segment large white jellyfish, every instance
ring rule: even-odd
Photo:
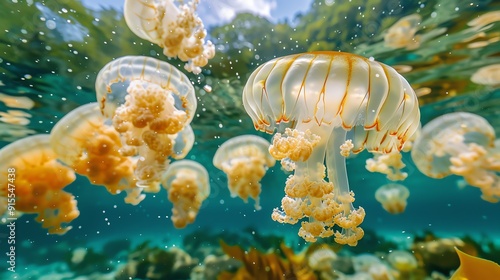
[[[384,64],[352,54],[337,52],[313,52],[276,58],[261,65],[250,75],[243,92],[243,103],[257,130],[273,133],[277,130],[270,148],[271,155],[278,160],[289,160],[295,162],[295,174],[288,178],[285,189],[286,196],[282,199],[282,210],[275,209],[271,217],[277,222],[294,224],[303,218],[310,218],[302,223],[298,234],[308,241],[314,242],[319,237],[335,236],[336,242],[354,246],[365,233],[359,226],[365,215],[364,208],[353,209],[354,194],[349,188],[344,158],[352,152],[357,153],[364,149],[386,153],[401,149],[406,141],[418,127],[420,116],[417,97],[407,81],[392,68]],[[341,231],[333,231],[334,226],[340,227]],[[329,181],[325,181],[326,171]]]
[[[194,136],[190,124],[196,110],[197,104],[193,86],[186,76],[170,64],[153,58],[138,56],[127,56],[116,59],[104,66],[97,76],[96,85],[96,92],[101,111],[106,117],[112,119],[113,126],[119,133],[122,140],[122,148],[118,151],[124,156],[139,156],[134,172],[138,186],[147,187],[158,185],[161,175],[167,168],[169,161],[169,157],[182,158],[188,153],[194,143]]]

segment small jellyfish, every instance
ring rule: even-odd
[[[496,87],[500,86],[500,64],[494,64],[486,66],[485,66],[478,69],[471,77],[471,81],[477,84],[489,86]]]
[[[392,183],[381,186],[375,193],[375,197],[378,202],[382,204],[382,206],[385,210],[391,214],[399,214],[405,211],[407,204],[407,200],[409,196],[409,190],[404,186],[399,184]]]
[[[384,41],[386,46],[394,48],[401,48],[414,49],[419,47],[420,43],[420,36],[415,35],[419,28],[420,23],[422,22],[422,17],[418,14],[412,14],[402,18],[389,28],[387,32],[384,36]]]
[[[492,126],[482,117],[471,113],[463,112],[456,112],[443,115],[432,120],[423,127],[421,135],[416,139],[411,154],[413,160],[418,169],[424,174],[430,177],[439,179],[453,174],[463,177],[467,184],[480,188],[482,192],[482,199],[494,203],[500,200],[500,176],[496,174],[500,169],[500,163],[498,151],[494,150],[495,132]]]
[[[478,30],[493,23],[500,21],[500,10],[496,10],[498,11],[493,11],[485,13],[468,22],[467,24],[475,30]]]
[[[97,185],[103,185],[112,194],[117,194],[124,191],[128,194],[125,198],[125,202],[136,205],[144,199],[145,195],[141,193],[143,189],[136,186],[136,180],[133,172],[137,161],[130,157],[124,156],[118,152],[122,145],[118,132],[110,125],[105,125],[105,120],[100,111],[98,103],[90,103],[79,107],[70,112],[61,119],[53,128],[51,132],[51,145],[59,160],[74,169],[76,173],[87,177],[92,184]]]
[[[319,237],[335,236],[335,242],[355,246],[365,233],[359,226],[365,215],[364,208],[355,209],[352,204],[355,195],[349,188],[345,159],[351,152],[358,153],[364,149],[386,153],[402,149],[404,144],[418,127],[420,116],[417,97],[407,81],[390,66],[355,55],[339,52],[313,52],[276,58],[259,66],[250,76],[243,91],[243,103],[257,130],[272,133],[276,130],[269,152],[277,160],[293,161],[294,174],[287,179],[285,189],[286,196],[282,200],[282,210],[275,209],[271,218],[277,222],[294,224],[306,217],[309,221],[302,221],[299,235],[312,243]],[[342,229],[334,232],[335,225]],[[328,175],[328,183],[324,178]]]
[[[193,223],[203,202],[208,196],[210,192],[209,178],[207,170],[200,164],[194,161],[188,160],[180,160],[171,164],[166,172],[162,176],[161,184],[168,191],[168,199],[173,203],[172,216],[171,218],[175,228],[184,228],[188,224]]]
[[[223,143],[216,152],[213,159],[213,165],[228,175],[228,185],[232,197],[238,196],[247,202],[249,196],[255,200],[255,210],[260,210],[259,200],[259,196],[261,192],[261,186],[260,181],[264,176],[268,168],[274,166],[276,160],[267,152],[270,145],[268,141],[261,137],[254,135],[242,135],[231,139]]]
[[[139,156],[134,172],[138,186],[145,187],[157,185],[162,174],[167,168],[170,161],[169,157],[179,158],[185,156],[193,145],[194,137],[192,130],[189,126],[196,110],[197,104],[193,86],[186,76],[170,64],[151,58],[139,56],[127,56],[116,59],[104,66],[97,76],[96,83],[96,94],[103,115],[112,120],[113,126],[120,135],[123,147],[118,151],[124,156]]]
[[[72,228],[68,224],[79,216],[79,212],[77,208],[77,202],[74,196],[63,189],[75,180],[75,175],[72,169],[59,163],[55,154],[50,145],[50,136],[46,134],[40,134],[18,140],[0,149],[0,196],[7,197],[15,196],[15,205],[13,210],[29,214],[37,214],[36,221],[42,224],[42,227],[48,229],[49,234],[64,234]],[[8,215],[12,216],[16,214],[8,210]]]
[[[197,16],[196,11],[199,0],[194,0],[185,4],[181,0],[179,6],[176,6],[173,0],[126,0],[124,7],[124,15],[126,23],[133,33],[141,38],[149,41],[163,48],[164,55],[171,57],[176,57],[185,62],[185,69],[190,72],[197,74],[201,73],[201,68],[207,64],[209,59],[215,57],[215,47],[211,41],[205,41],[207,32],[201,19]]]
[[[400,250],[396,250],[391,252],[387,256],[387,260],[392,267],[402,274],[400,279],[406,279],[410,278],[408,273],[416,269],[418,265],[416,257],[412,253],[405,251]]]

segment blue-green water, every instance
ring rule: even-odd
[[[124,204],[122,195],[110,195],[102,186],[92,186],[85,177],[78,176],[76,181],[64,189],[76,196],[80,216],[71,223],[72,229],[64,235],[49,235],[34,219],[34,215],[24,215],[16,221],[17,274],[11,273],[2,257],[1,266],[4,279],[39,279],[53,271],[70,279],[78,277],[63,262],[78,247],[101,249],[106,242],[125,239],[136,245],[148,239],[162,248],[183,247],[201,236],[213,241],[206,250],[220,254],[216,239],[221,238],[231,245],[256,246],[268,236],[275,235],[284,238],[288,245],[299,250],[309,245],[296,235],[300,225],[282,225],[271,220],[270,215],[275,207],[279,208],[287,175],[277,165],[269,170],[262,181],[261,210],[254,210],[253,203],[230,197],[225,174],[212,165],[212,158],[219,145],[232,137],[244,134],[256,134],[270,140],[271,136],[254,130],[252,122],[243,109],[241,95],[247,77],[257,66],[277,56],[315,50],[340,50],[374,58],[390,65],[409,65],[414,69],[402,74],[415,89],[426,87],[431,89],[431,94],[420,96],[421,124],[425,124],[436,117],[450,112],[467,111],[483,116],[500,136],[500,91],[497,86],[476,85],[469,78],[479,67],[500,62],[500,42],[493,40],[482,47],[468,48],[467,44],[482,39],[469,39],[473,33],[466,24],[469,20],[490,11],[500,11],[500,5],[494,1],[480,1],[471,5],[444,0],[440,1],[413,1],[400,5],[373,1],[348,4],[320,5],[323,1],[313,1],[310,9],[297,16],[293,24],[286,22],[275,24],[261,18],[243,15],[230,23],[209,27],[209,36],[218,47],[216,56],[200,76],[186,73],[195,86],[198,102],[197,114],[192,124],[196,137],[195,145],[186,158],[200,162],[207,168],[210,178],[210,195],[203,203],[195,222],[184,229],[175,229],[170,219],[172,206],[165,191],[148,195],[138,206]],[[165,58],[158,47],[138,38],[128,30],[120,11],[106,10],[98,12],[86,9],[76,1],[8,1],[0,5],[0,21],[4,31],[0,37],[0,93],[7,96],[26,97],[34,102],[33,108],[14,108],[0,101],[0,113],[13,109],[29,113],[28,124],[12,124],[0,118],[0,147],[32,134],[47,133],[60,118],[77,106],[96,101],[94,86],[95,78],[100,68],[113,59],[126,55],[145,55],[167,60],[181,70],[183,65],[179,60]],[[378,187],[389,182],[384,175],[367,172],[364,163],[371,155],[366,151],[346,161],[350,186],[356,194],[355,206],[362,206],[367,214],[362,226],[368,234],[357,247],[342,249],[348,251],[374,253],[375,244],[385,239],[396,241],[401,249],[408,249],[416,235],[432,232],[441,238],[473,236],[479,240],[483,237],[495,239],[500,235],[500,204],[482,201],[479,189],[471,187],[458,188],[459,176],[451,176],[437,180],[423,175],[415,166],[407,152],[403,158],[409,176],[403,183],[410,191],[407,208],[401,215],[388,214],[375,199],[374,194]],[[424,18],[419,33],[425,38],[417,49],[388,49],[383,46],[383,34],[397,19],[417,12]],[[495,21],[485,32],[484,38],[499,38],[500,21]],[[1,250],[7,252],[7,228],[3,224],[0,233]],[[123,255],[111,261],[110,274],[128,259]],[[42,18],[55,19],[57,29],[49,29]],[[350,19],[344,23],[330,18],[341,14]],[[202,89],[206,83],[214,89],[209,94]],[[246,21],[252,28],[243,28]],[[102,275],[94,279],[109,279]]]

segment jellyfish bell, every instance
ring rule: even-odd
[[[412,151],[411,156],[418,169],[424,174],[430,177],[439,179],[453,174],[463,177],[467,184],[480,188],[484,200],[494,203],[500,201],[500,176],[496,174],[500,168],[498,152],[495,148],[495,131],[486,119],[478,115],[465,112],[456,112],[443,115],[432,120],[423,127],[421,135],[416,139]]]
[[[261,137],[254,135],[241,135],[230,139],[222,144],[217,150],[214,156],[213,161],[214,166],[226,173],[228,177],[228,186],[232,197],[238,196],[247,202],[249,196],[255,200],[255,209],[260,211],[259,197],[261,190],[261,186],[260,181],[264,176],[268,168],[274,166],[276,160],[267,152],[270,145],[268,141]]]
[[[381,186],[375,193],[375,197],[376,199],[388,213],[393,214],[399,214],[405,211],[407,204],[407,200],[410,194],[409,190],[404,186],[400,184],[391,183]]]
[[[37,214],[36,221],[41,223],[43,227],[48,229],[49,234],[64,234],[72,228],[68,224],[79,216],[79,212],[77,208],[77,202],[74,196],[63,189],[75,180],[75,173],[68,167],[63,165],[57,161],[57,156],[50,146],[50,136],[46,134],[39,134],[18,140],[0,149],[0,171],[1,175],[0,182],[0,196],[10,197],[9,194],[14,193],[16,198],[15,205],[15,210],[24,213]]]
[[[451,163],[450,158],[457,155],[469,151],[468,144],[473,143],[485,147],[494,147],[495,136],[495,132],[493,128],[486,119],[478,115],[465,112],[457,112],[443,115],[432,120],[423,127],[420,136],[415,140],[411,154],[412,159],[421,172],[430,177],[438,179],[451,175],[452,171],[450,169]]]
[[[496,87],[500,86],[500,64],[494,64],[486,66],[485,66],[478,69],[471,77],[471,81],[477,84],[489,86]]]
[[[71,111],[58,121],[51,131],[51,135],[50,140],[53,151],[57,154],[59,160],[74,169],[76,173],[87,177],[92,184],[97,185],[103,185],[112,194],[118,194],[124,191],[128,194],[124,200],[128,203],[136,205],[144,199],[145,195],[141,193],[142,189],[136,186],[137,181],[133,173],[136,163],[136,159],[122,155],[118,152],[122,145],[119,134],[111,125],[106,123],[106,118],[101,114],[98,103],[91,103],[81,106]]]
[[[168,191],[168,199],[173,203],[172,216],[171,218],[175,228],[183,228],[194,222],[203,201],[207,198],[210,193],[209,176],[207,170],[200,164],[191,160],[180,160],[171,164],[167,170],[162,176],[161,184]]]
[[[138,56],[125,56],[117,59],[109,63],[101,69],[96,80],[96,94],[103,115],[112,120],[113,126],[120,134],[123,146],[120,150],[121,154],[127,156],[139,156],[134,173],[138,180],[138,186],[148,187],[159,182],[161,175],[167,168],[169,161],[169,157],[177,157],[187,153],[192,145],[193,137],[187,137],[190,132],[184,131],[193,119],[197,104],[193,86],[184,74],[171,65],[153,58]],[[183,146],[178,142],[183,140],[190,141]]]
[[[355,55],[341,52],[313,52],[276,58],[261,65],[251,74],[243,91],[243,102],[246,112],[252,119],[256,129],[270,133],[276,131],[269,152],[278,160],[289,159],[295,162],[295,174],[287,179],[285,190],[287,195],[282,201],[282,210],[275,209],[272,216],[275,221],[294,224],[303,218],[309,217],[309,221],[304,221],[298,234],[305,239],[314,242],[319,237],[335,236],[337,242],[354,246],[364,233],[359,226],[365,215],[363,208],[353,209],[354,194],[349,189],[344,158],[351,153],[359,153],[364,149],[386,153],[396,150],[400,150],[419,125],[420,114],[416,95],[406,80],[392,68],[384,64]],[[340,227],[341,231],[332,232],[334,226]],[[326,170],[329,182],[324,181]]]
[[[116,59],[110,62],[103,67],[97,75],[96,84],[96,92],[97,100],[104,115],[109,118],[113,116],[117,107],[125,103],[125,99],[128,94],[128,88],[132,81],[138,81],[144,88],[149,85],[158,86],[165,91],[163,98],[169,98],[168,102],[173,102],[175,108],[186,113],[188,123],[193,119],[197,105],[196,98],[193,87],[187,76],[168,63],[150,57],[138,56],[125,56]]]
[[[185,4],[181,0],[179,6],[175,5],[173,0],[126,0],[124,7],[124,17],[127,24],[133,33],[141,38],[149,41],[161,47],[165,55],[169,57],[177,57],[181,60],[186,62],[185,69],[190,72],[197,74],[201,73],[201,68],[207,64],[209,59],[215,57],[215,47],[211,41],[205,41],[207,32],[202,21],[196,14],[197,6],[200,0],[194,0]]]

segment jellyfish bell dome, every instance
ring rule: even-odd
[[[116,59],[105,65],[98,74],[96,80],[96,95],[102,111],[104,115],[109,118],[113,116],[118,106],[125,103],[125,99],[128,94],[127,90],[133,80],[141,83],[143,87],[150,85],[158,86],[166,91],[164,98],[172,98],[175,108],[186,112],[188,124],[193,119],[197,104],[194,88],[186,75],[168,63],[154,58],[142,56],[125,56]]]
[[[335,236],[335,242],[355,246],[364,233],[359,226],[365,215],[364,208],[353,209],[354,194],[349,188],[345,163],[345,159],[351,152],[358,153],[364,149],[384,153],[400,151],[419,126],[420,117],[417,96],[406,80],[396,71],[387,65],[353,54],[338,52],[312,52],[276,58],[261,65],[251,74],[243,90],[243,105],[257,130],[275,134],[269,151],[275,159],[287,161],[295,170],[295,174],[287,179],[285,190],[286,196],[282,201],[282,210],[275,209],[272,215],[274,221],[293,224],[308,216],[310,221],[302,221],[299,235],[308,241],[314,242],[319,237]],[[332,230],[335,226],[341,227],[341,232]],[[323,179],[328,175],[328,182]]]
[[[427,176],[434,178],[442,178],[452,174],[450,167],[452,164],[450,159],[462,153],[469,151],[468,144],[473,143],[483,147],[494,147],[495,136],[495,132],[493,128],[486,119],[478,115],[466,112],[456,112],[440,116],[432,120],[423,127],[420,135],[416,138],[411,152],[411,156],[418,169]]]
[[[277,129],[280,133],[286,128],[321,126],[341,127],[345,130],[351,131],[354,146],[352,151],[356,153],[364,149],[389,151],[393,148],[401,149],[404,143],[418,128],[420,115],[417,98],[412,88],[402,76],[389,66],[357,55],[339,52],[313,52],[277,58],[263,64],[255,70],[249,78],[243,92],[243,103],[246,111],[252,119],[257,130],[271,132]]]

